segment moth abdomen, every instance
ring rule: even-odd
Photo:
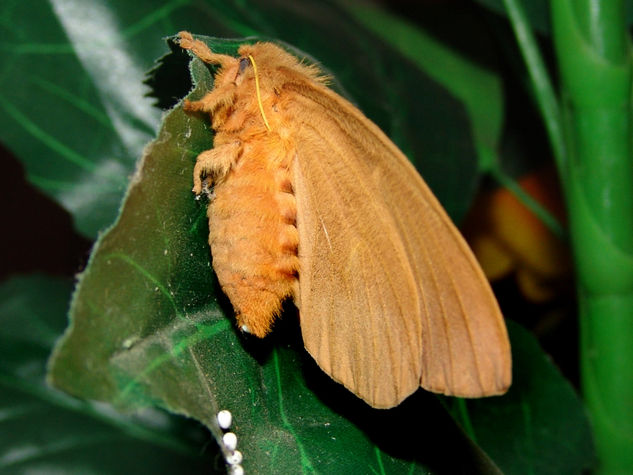
[[[299,236],[296,226],[296,202],[293,194],[286,191],[291,189],[288,161],[292,155],[287,153],[282,156],[269,153],[272,137],[268,137],[263,142],[252,141],[231,169],[215,187],[215,198],[209,205],[209,241],[213,258],[213,266],[222,287],[235,308],[239,327],[262,338],[268,333],[286,298],[293,297],[299,270],[299,260],[297,255]]]

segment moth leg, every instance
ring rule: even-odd
[[[228,104],[232,103],[235,93],[235,89],[234,85],[230,84],[212,90],[199,100],[195,101],[191,101],[185,100],[183,107],[186,112],[203,112],[212,114],[216,108],[223,104]]]
[[[240,144],[238,141],[217,146],[198,155],[194,168],[193,179],[194,183],[193,192],[198,196],[202,191],[202,176],[211,177],[213,181],[217,181],[221,179],[228,173],[239,157]]]
[[[205,43],[199,40],[195,40],[189,32],[183,31],[179,33],[179,45],[184,49],[189,50],[205,63],[214,64],[219,64],[221,67],[237,60],[231,56],[213,53]]]

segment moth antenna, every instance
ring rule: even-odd
[[[267,120],[263,107],[260,90],[257,67],[254,59],[252,55],[247,55],[253,66],[255,81],[256,88],[256,92],[258,104],[264,123],[268,131],[272,130]]]

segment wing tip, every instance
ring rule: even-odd
[[[504,395],[509,389],[512,383],[511,360],[508,359],[506,363],[496,374],[476,375],[471,375],[462,379],[455,384],[451,385],[446,383],[446,381],[429,381],[422,378],[420,385],[425,390],[435,393],[442,394],[448,396],[464,398],[478,398]]]

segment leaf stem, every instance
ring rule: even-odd
[[[553,234],[561,240],[566,240],[566,233],[563,227],[556,217],[525,191],[519,184],[496,167],[490,167],[489,172],[496,181],[511,192],[515,197],[542,221]]]
[[[533,86],[535,98],[544,122],[559,171],[564,168],[567,154],[563,131],[560,106],[550,80],[548,72],[540,53],[537,43],[519,0],[504,0],[505,7],[508,13]]]
[[[566,136],[568,140],[569,162],[563,171],[567,183],[566,190],[570,229],[575,259],[580,310],[580,358],[583,393],[592,418],[599,462],[598,473],[633,473],[633,411],[631,407],[633,399],[633,267],[633,169],[631,88],[633,73],[633,64],[622,0],[558,0],[550,3],[555,45],[564,94]]]

